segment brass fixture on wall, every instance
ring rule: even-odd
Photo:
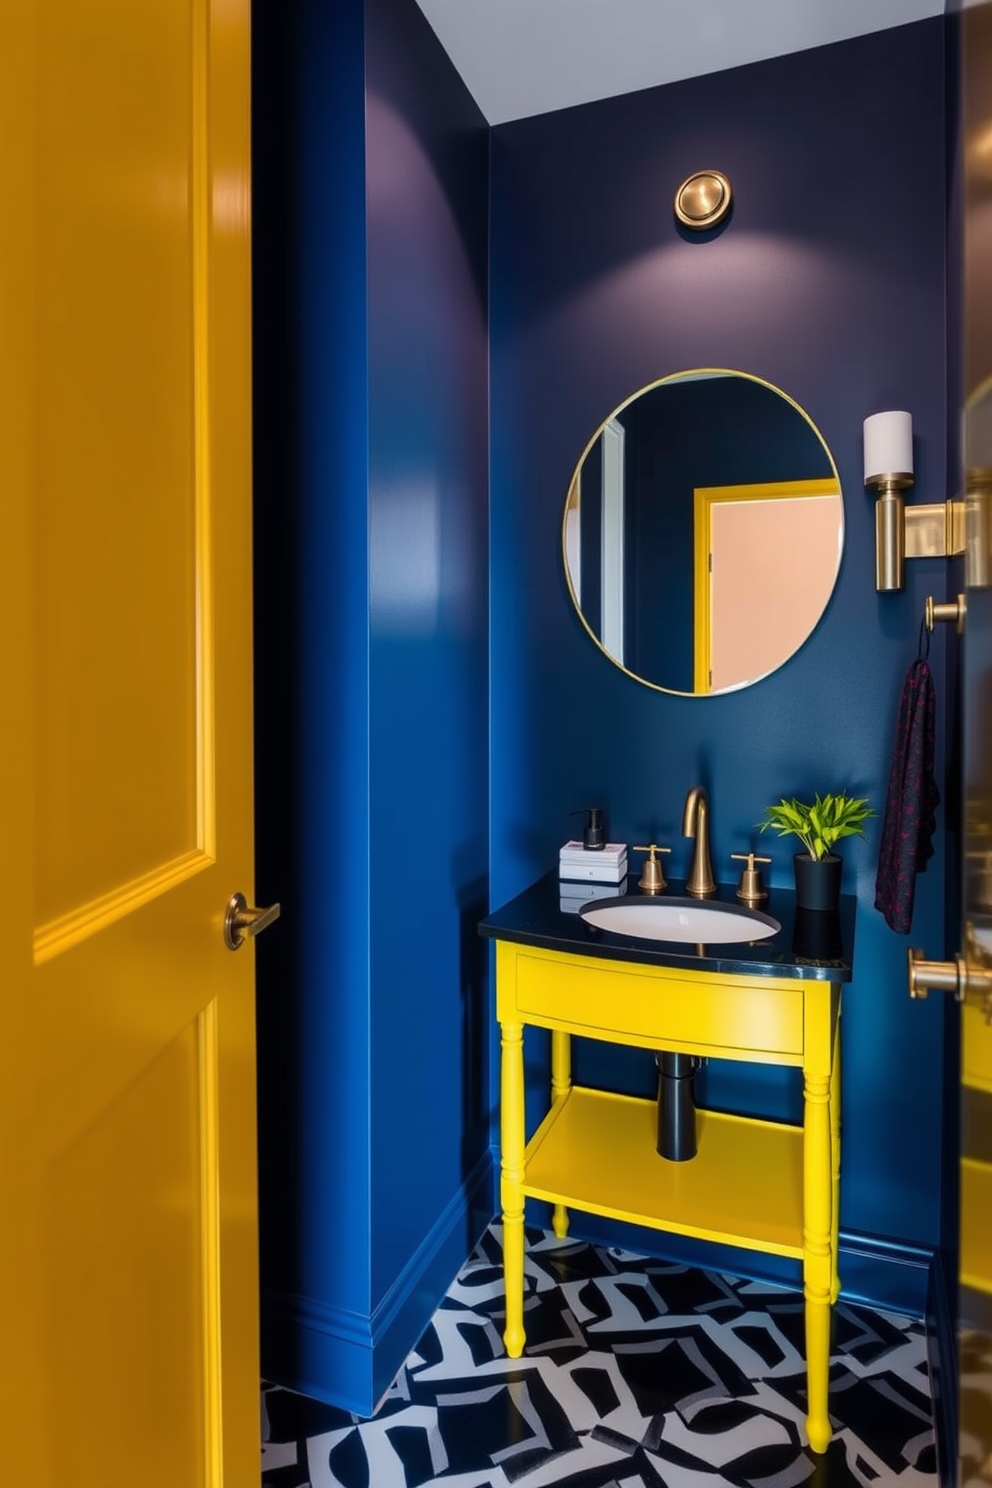
[[[677,189],[674,199],[674,212],[679,221],[689,229],[702,231],[716,226],[728,215],[732,202],[732,189],[728,177],[721,171],[709,169],[695,172],[685,179]]]
[[[924,621],[927,631],[932,633],[937,622],[954,622],[958,635],[963,634],[967,609],[965,593],[959,593],[955,601],[937,602],[932,596],[928,596],[925,603]]]
[[[914,484],[911,415],[904,411],[889,411],[870,416],[864,422],[864,486],[876,491],[876,591],[884,592],[900,591],[904,585],[904,563],[907,558],[948,556],[965,552],[965,502],[958,500],[906,507],[901,493]]]

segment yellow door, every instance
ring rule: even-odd
[[[252,890],[250,539],[249,0],[4,0],[0,28],[0,588],[0,1484],[52,1488],[192,1488],[259,1481],[253,949],[225,949],[222,918],[230,895]]]
[[[962,648],[964,821],[963,906],[960,947],[966,966],[965,1004],[962,1010],[960,1214],[961,1229],[958,1310],[959,1378],[959,1479],[962,1484],[992,1484],[992,537],[992,268],[988,254],[990,189],[989,150],[992,127],[992,3],[965,8],[960,18],[961,78],[964,169],[964,390],[963,451],[966,470],[966,551],[964,566],[967,613]]]

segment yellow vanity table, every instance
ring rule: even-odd
[[[479,931],[496,940],[497,1015],[501,1026],[501,1173],[507,1353],[518,1358],[524,1347],[524,1201],[528,1195],[553,1204],[555,1234],[566,1236],[569,1208],[725,1244],[801,1259],[804,1279],[810,1446],[823,1453],[831,1437],[828,1409],[830,1309],[840,1290],[837,1270],[840,1088],[839,1021],[842,982],[851,979],[855,899],[844,895],[839,917],[796,919],[792,893],[774,890],[768,911],[783,927],[771,940],[709,948],[658,942],[597,930],[559,908],[557,876],[553,874],[483,921]],[[572,1085],[569,1042],[573,1035],[649,1049],[802,1068],[805,1116],[802,1127],[700,1110],[697,1114],[698,1152],[689,1162],[668,1162],[656,1153],[657,1102]],[[530,1025],[551,1030],[552,1078],[548,1113],[527,1141],[524,1104],[524,1027]],[[717,893],[734,903],[732,888]]]

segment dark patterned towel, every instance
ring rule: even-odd
[[[941,800],[934,775],[935,700],[931,673],[927,661],[917,658],[908,671],[901,698],[881,838],[874,904],[894,931],[908,935],[913,915],[916,875],[924,870],[933,852],[933,835],[936,829],[935,810]]]

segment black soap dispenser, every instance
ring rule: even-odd
[[[602,808],[583,808],[570,814],[572,815],[585,814],[588,818],[586,826],[583,832],[583,846],[585,850],[594,851],[602,851],[606,843],[605,829],[602,823]]]

